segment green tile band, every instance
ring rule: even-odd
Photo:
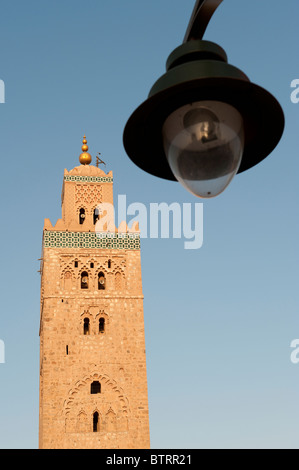
[[[60,248],[90,248],[113,249],[136,250],[140,250],[140,237],[139,233],[123,233],[125,234],[103,232],[99,233],[91,232],[80,232],[50,231],[44,230],[44,247],[47,248],[51,247]]]
[[[107,183],[112,183],[113,181],[113,177],[105,177],[85,176],[79,176],[68,175],[64,176],[64,181],[81,182],[88,182]]]

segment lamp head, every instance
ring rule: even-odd
[[[123,138],[125,150],[133,162],[143,170],[153,175],[170,180],[178,180],[187,190],[200,197],[211,197],[223,192],[236,173],[241,173],[257,164],[269,155],[279,142],[284,128],[284,115],[279,103],[269,92],[251,82],[243,72],[228,63],[225,51],[215,43],[201,40],[194,40],[184,43],[172,52],[167,61],[167,71],[153,86],[146,101],[138,107],[129,119],[126,125]]]

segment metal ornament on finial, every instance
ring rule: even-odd
[[[101,159],[99,155],[101,155],[100,151],[99,153],[98,151],[98,156],[96,156],[96,166],[99,167],[99,164],[104,164],[106,167],[106,163]]]

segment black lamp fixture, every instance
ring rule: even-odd
[[[171,53],[166,64],[166,72],[153,86],[149,93],[148,99],[138,107],[129,119],[125,127],[123,139],[125,149],[128,155],[135,164],[148,173],[165,179],[178,181],[189,191],[196,196],[206,198],[217,196],[226,188],[236,173],[240,173],[256,165],[271,153],[280,141],[284,127],[284,116],[281,106],[271,94],[259,86],[252,83],[242,71],[228,63],[225,51],[215,43],[201,40],[211,17],[223,0],[197,0],[182,44]]]

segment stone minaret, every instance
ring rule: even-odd
[[[149,427],[147,385],[140,250],[140,235],[137,227],[130,229],[123,223],[113,233],[104,222],[107,218],[107,205],[113,205],[113,176],[111,171],[107,174],[97,166],[92,166],[86,139],[84,135],[80,165],[69,171],[65,170],[62,193],[62,216],[53,227],[49,219],[44,220],[41,272],[40,366],[40,405],[39,444],[40,448],[138,449],[149,448]]]

